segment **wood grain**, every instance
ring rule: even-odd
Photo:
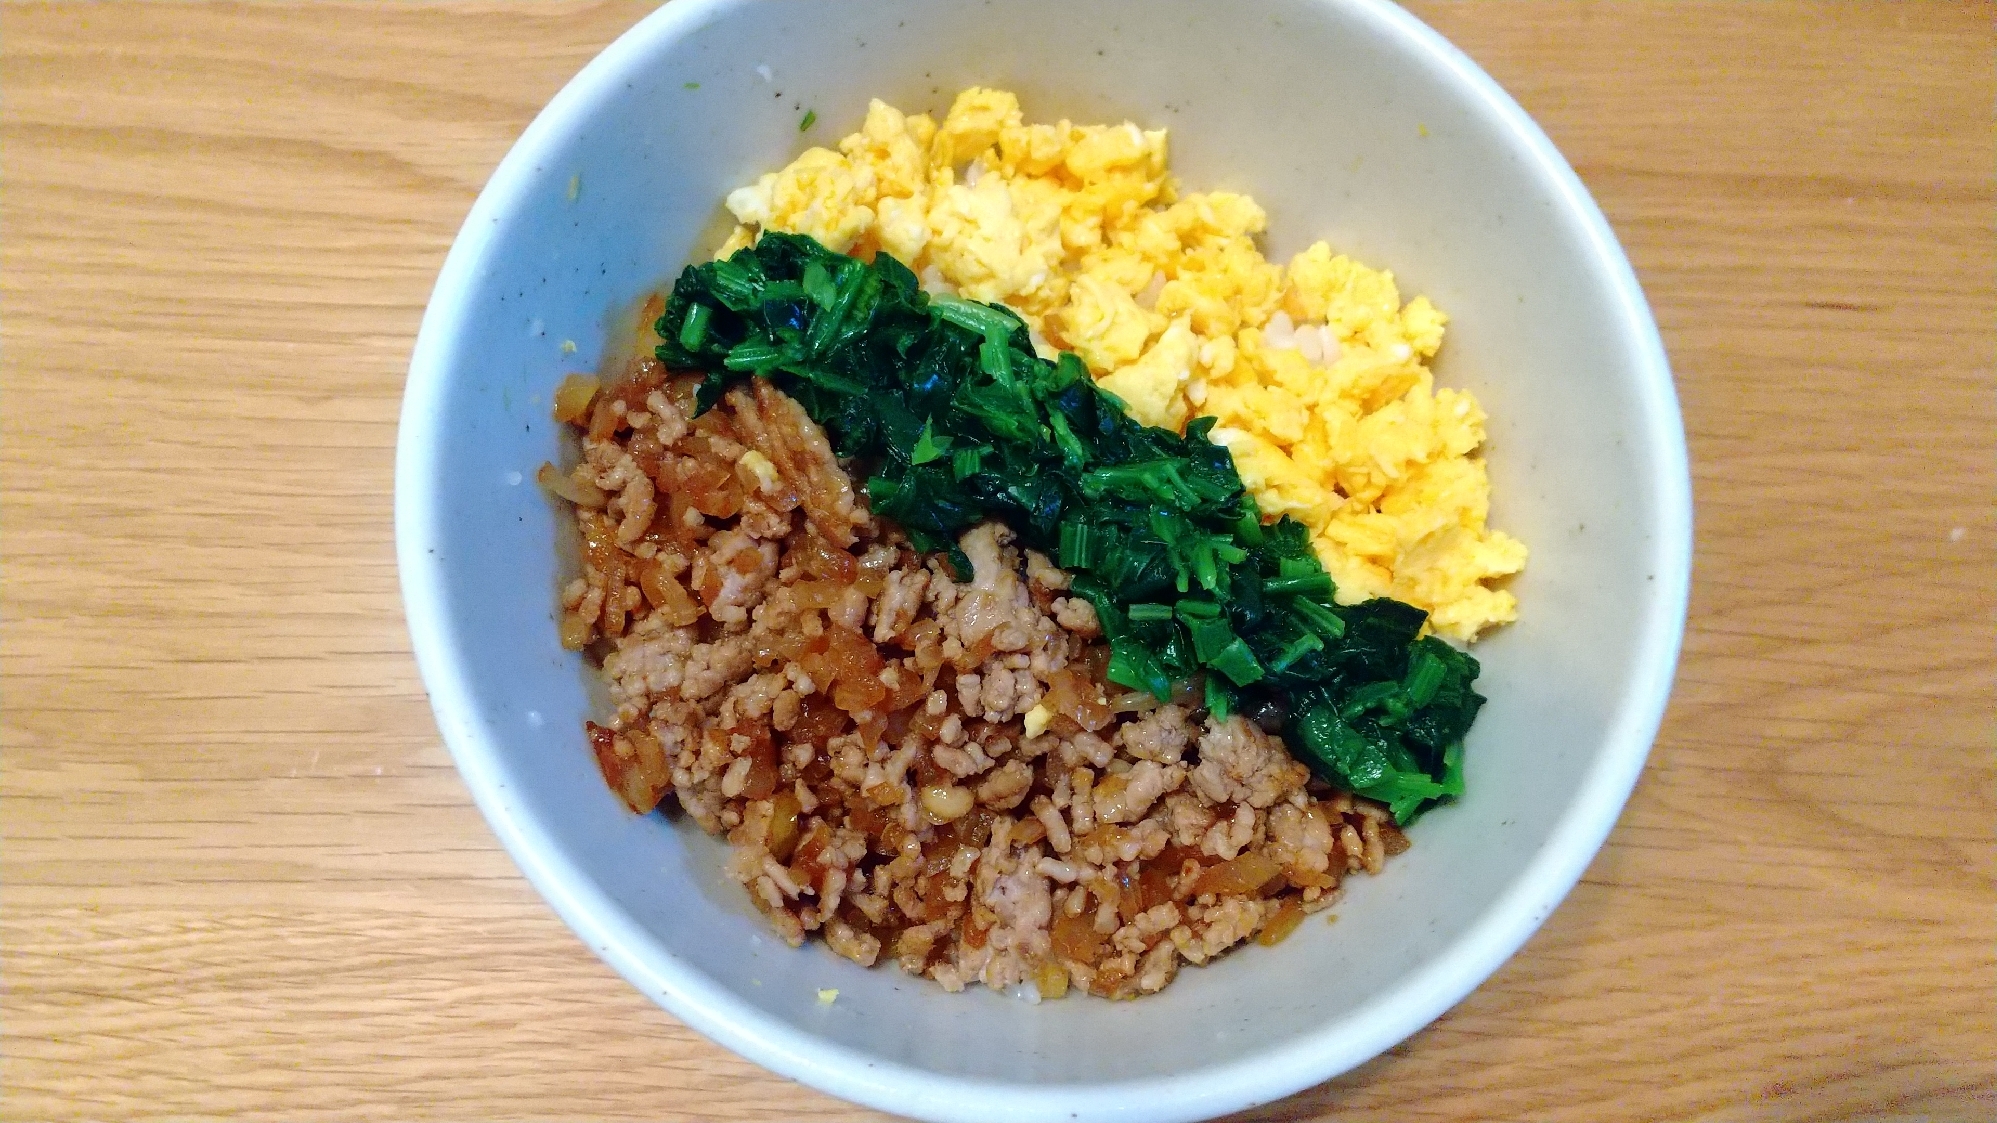
[[[4,366],[4,743],[0,781],[5,1118],[878,1119],[762,1071],[682,1028],[588,955],[521,880],[474,811],[435,734],[400,621],[390,533],[392,436],[409,348],[435,271],[482,180],[544,100],[645,7],[625,5],[15,5],[0,7],[0,366]],[[1676,368],[1693,450],[1699,533],[1691,624],[1673,706],[1637,796],[1585,882],[1521,954],[1451,1014],[1360,1071],[1243,1118],[1814,1120],[1997,1115],[1997,778],[1993,778],[1993,380],[1993,7],[1982,3],[1538,4],[1417,5],[1519,98],[1576,164],[1626,243],[1655,306]]]

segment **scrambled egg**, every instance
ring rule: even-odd
[[[1446,317],[1423,296],[1404,303],[1391,273],[1373,270],[1318,243],[1281,265],[1265,260],[1256,244],[1267,216],[1250,197],[1226,192],[1181,195],[1167,171],[1167,134],[1133,125],[1027,124],[1012,93],[975,87],[960,94],[941,124],[873,100],[862,128],[831,149],[814,148],[726,198],[740,224],[716,255],[730,255],[768,228],[808,234],[835,250],[867,258],[884,250],[910,266],[929,288],[1011,306],[1030,324],[1037,348],[1074,350],[1139,421],[1182,430],[1189,417],[1208,415],[1266,517],[1291,516],[1304,523],[1345,604],[1387,594],[1430,611],[1433,631],[1463,642],[1517,615],[1514,595],[1492,583],[1523,568],[1526,546],[1486,525],[1490,486],[1481,457],[1485,415],[1469,393],[1437,387],[1425,364],[1441,345]]]

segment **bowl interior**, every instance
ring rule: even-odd
[[[946,3],[755,4],[678,0],[618,42],[550,106],[496,175],[468,221],[441,279],[412,366],[398,471],[398,531],[412,630],[444,733],[494,827],[565,918],[636,984],[704,1031],[780,1071],[893,1110],[938,1117],[1189,1118],[1284,1094],[1360,1062],[1414,1030],[1480,982],[1556,904],[1594,852],[1634,779],[1662,708],[1683,613],[1688,524],[1682,433],[1653,327],[1613,240],[1563,163],[1487,78],[1396,8],[1319,0]],[[892,969],[862,970],[815,945],[794,951],[776,940],[720,868],[721,846],[690,825],[626,814],[602,782],[579,731],[593,711],[590,673],[555,641],[556,512],[531,483],[536,466],[560,455],[548,395],[565,371],[593,368],[637,301],[712,247],[725,192],[857,126],[870,97],[938,115],[971,83],[1016,90],[1031,120],[1133,121],[1171,128],[1173,167],[1185,188],[1251,192],[1269,211],[1268,255],[1280,260],[1317,237],[1397,276],[1405,297],[1425,292],[1453,318],[1437,377],[1475,391],[1488,410],[1494,522],[1531,545],[1519,622],[1477,646],[1489,699],[1466,754],[1470,796],[1417,824],[1413,849],[1281,945],[1235,954],[1136,1004],[1073,1000],[1036,1006],[980,991],[952,996]]]

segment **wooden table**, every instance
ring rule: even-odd
[[[391,552],[391,452],[406,359],[433,276],[481,182],[544,100],[644,8],[613,5],[5,6],[3,143],[4,579],[4,1099],[6,1118],[879,1118],[766,1073],[683,1028],[597,962],[523,882],[481,821],[441,746],[406,644]],[[1421,4],[1417,9],[1485,66],[1541,121],[1600,199],[1646,283],[1676,367],[1692,448],[1700,533],[1690,628],[1674,700],[1644,782],[1586,880],[1522,953],[1450,1014],[1373,1064],[1249,1118],[1810,1120],[1997,1116],[1997,895],[1993,895],[1994,472],[1992,7],[1986,4]]]

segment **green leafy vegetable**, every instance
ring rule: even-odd
[[[682,272],[657,326],[661,362],[705,374],[695,402],[704,411],[734,382],[751,374],[772,378],[825,427],[839,455],[859,458],[873,511],[900,524],[918,550],[947,552],[960,572],[969,573],[956,538],[983,519],[998,519],[1072,575],[1072,593],[1092,603],[1110,647],[1109,680],[1166,699],[1183,686],[1199,690],[1216,717],[1273,702],[1289,713],[1284,741],[1326,781],[1389,804],[1399,822],[1462,790],[1462,740],[1484,699],[1473,690],[1477,660],[1420,631],[1427,616],[1415,607],[1385,598],[1342,607],[1302,525],[1287,518],[1265,525],[1227,450],[1210,440],[1213,418],[1195,418],[1183,434],[1136,423],[1072,353],[1044,360],[1034,350],[1025,324],[1008,308],[924,293],[910,269],[885,253],[865,264],[801,236],[767,231],[752,248]]]
[[[808,110],[800,121],[799,128],[799,132],[803,132],[807,131],[815,124],[817,117],[815,110]]]
[[[937,437],[933,432],[933,421],[925,421],[922,431],[911,453],[911,465],[921,465],[940,459],[953,443],[953,438],[948,436]]]

